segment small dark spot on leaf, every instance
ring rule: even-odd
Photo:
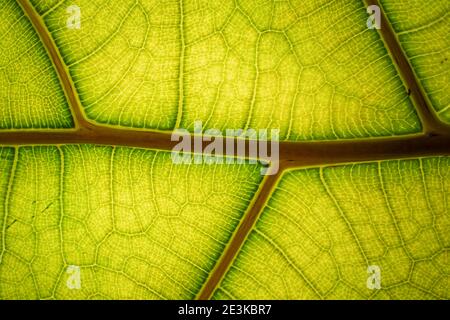
[[[6,228],[7,231],[17,220],[15,218]]]

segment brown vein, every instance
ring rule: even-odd
[[[53,64],[67,99],[70,104],[76,127],[89,127],[91,126],[84,116],[78,95],[70,77],[68,69],[64,62],[54,41],[47,29],[43,20],[35,10],[28,0],[17,0],[17,2],[29,19],[45,48]]]

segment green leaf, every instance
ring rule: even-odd
[[[150,129],[169,130],[177,126],[192,130],[195,119],[203,121],[205,129],[248,128],[258,129],[280,128],[280,139],[298,140],[353,138],[395,135],[418,132],[421,128],[407,93],[378,34],[366,27],[367,16],[362,2],[357,1],[283,2],[266,3],[256,7],[252,1],[172,1],[161,5],[154,1],[123,1],[111,5],[106,1],[81,0],[77,2],[85,19],[79,31],[66,28],[68,2],[53,6],[41,6],[42,1],[34,1],[58,47],[76,86],[84,111],[90,120],[103,124]]]
[[[431,4],[420,1],[358,0],[259,1],[255,0],[95,0],[1,0],[0,15],[0,299],[446,299],[450,299],[450,171],[450,126],[448,1],[436,0]],[[176,144],[171,135],[178,128],[194,132],[194,121],[201,121],[203,129],[280,129],[279,157],[243,158],[241,154],[213,154],[226,162],[175,164],[170,152]],[[381,30],[367,28],[367,6],[381,6]],[[75,5],[81,14],[79,28],[69,27]],[[204,149],[185,153],[194,160],[208,155]],[[262,167],[271,166],[273,175],[261,176]]]
[[[189,166],[171,164],[170,153],[138,149],[72,145],[60,147],[26,147],[2,149],[0,154],[1,188],[3,212],[0,227],[3,238],[0,259],[0,297],[4,299],[25,298],[29,299],[104,298],[190,299],[194,297],[210,272],[249,203],[261,179],[257,165],[215,165]],[[72,264],[81,268],[81,290],[71,290],[66,284],[69,277],[67,270]]]

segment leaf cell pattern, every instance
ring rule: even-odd
[[[39,38],[28,19],[14,0],[5,0],[0,3],[0,18],[2,22],[0,26],[0,81],[0,129],[44,129],[67,128],[73,127],[72,116],[54,68]]]
[[[266,129],[280,128],[280,139],[293,140],[337,139],[400,135],[420,131],[421,127],[407,93],[378,34],[365,26],[367,17],[363,3],[358,1],[266,1],[261,3],[254,1],[136,1],[132,0],[115,3],[108,1],[78,1],[84,16],[82,28],[76,31],[66,28],[68,0],[52,6],[34,0],[35,4],[57,44],[73,79],[86,115],[99,124],[162,130],[169,130],[180,127],[193,131],[193,121],[202,120],[205,129],[216,128]]]

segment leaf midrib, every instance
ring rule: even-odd
[[[287,169],[294,168],[329,165],[357,162],[409,158],[427,156],[450,155],[450,125],[440,121],[423,89],[402,48],[378,0],[363,0],[366,6],[375,5],[381,7],[381,20],[382,28],[378,30],[388,52],[397,71],[410,92],[414,105],[422,124],[423,129],[422,133],[403,136],[397,136],[348,140],[280,142],[279,171],[275,174],[264,179],[247,210],[225,249],[198,295],[198,299],[210,299],[236,257],[280,178]],[[62,130],[44,130],[0,131],[0,145],[29,145],[92,144],[117,145],[165,150],[171,150],[178,143],[171,140],[171,132],[156,130],[140,130],[99,125],[87,119],[81,104],[77,91],[57,46],[42,19],[31,4],[26,0],[17,0],[42,42],[55,69],[75,120],[75,128]],[[176,127],[180,123],[184,97],[182,87],[179,90],[178,112]],[[180,86],[183,86],[183,65],[180,64]],[[183,64],[184,56],[182,51],[179,62]],[[183,4],[180,0],[181,15],[183,15]],[[183,33],[183,20],[181,20],[180,29]],[[246,150],[248,150],[248,141],[246,141]],[[226,138],[225,141],[235,138]]]

